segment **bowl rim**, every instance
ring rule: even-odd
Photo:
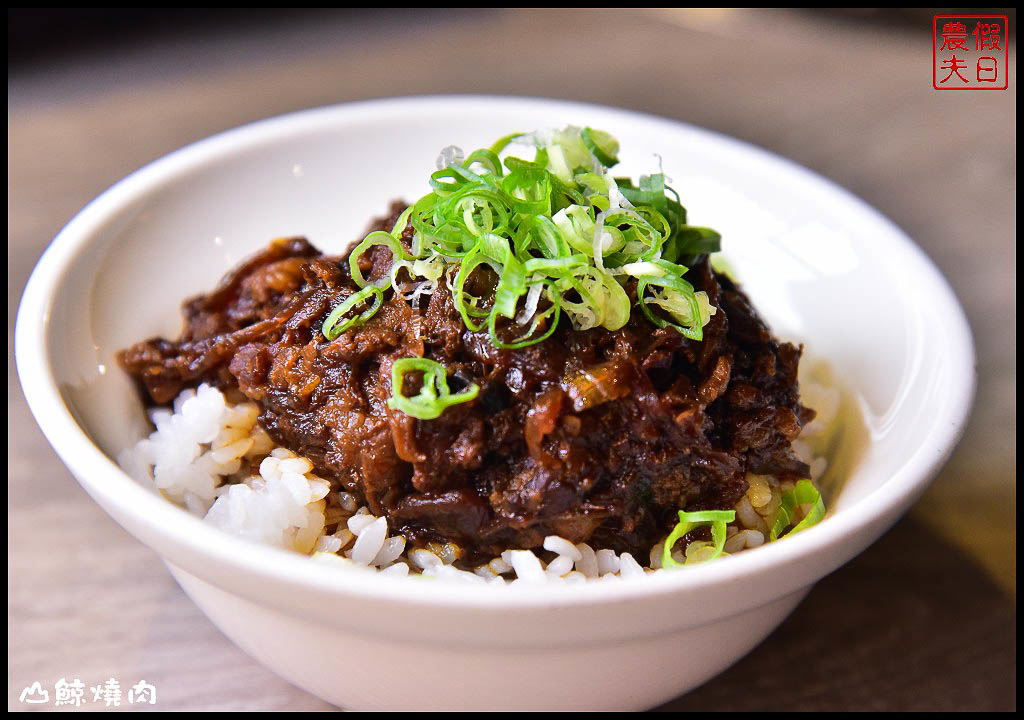
[[[41,256],[22,294],[15,329],[15,352],[20,383],[31,410],[46,438],[82,486],[107,510],[108,502],[127,515],[156,526],[163,539],[213,561],[211,566],[232,567],[254,579],[333,595],[446,608],[518,608],[587,605],[724,588],[751,576],[764,577],[803,563],[806,586],[843,564],[884,531],[916,498],[952,452],[966,425],[976,386],[974,345],[966,317],[950,286],[929,257],[893,223],[846,189],[794,162],[746,142],[682,122],[621,108],[545,98],[484,95],[427,95],[361,101],[303,110],[251,123],[195,142],[152,162],[116,183],[83,208],[60,232]],[[363,569],[340,567],[330,573],[306,556],[232,537],[177,507],[131,478],[92,441],[65,404],[51,365],[47,326],[52,300],[72,268],[75,257],[88,248],[94,235],[125,207],[181,177],[223,157],[279,139],[375,115],[409,113],[413,107],[419,117],[494,108],[509,104],[529,104],[551,110],[598,114],[690,134],[747,154],[773,168],[827,189],[832,196],[870,216],[889,231],[890,240],[915,269],[915,281],[929,286],[929,300],[945,318],[952,349],[944,358],[966,382],[949,390],[943,420],[881,486],[817,527],[782,542],[679,573],[661,573],[614,583],[518,585],[503,588],[450,582],[419,582],[411,595],[409,578],[382,577]],[[798,584],[776,589],[775,597],[794,591]],[[202,568],[181,567],[203,578]]]

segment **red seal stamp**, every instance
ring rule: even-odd
[[[935,15],[933,21],[933,87],[937,90],[972,90],[987,89],[1006,90],[1008,86],[1009,35],[1008,18],[1004,15]]]

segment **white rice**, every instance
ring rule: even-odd
[[[549,535],[542,544],[547,554],[540,557],[531,550],[510,549],[469,571],[454,565],[463,553],[454,543],[432,544],[425,548],[407,548],[403,535],[389,535],[388,519],[372,515],[350,492],[332,491],[330,482],[315,475],[312,462],[284,448],[276,448],[257,422],[258,406],[249,402],[231,404],[219,390],[204,384],[196,390],[184,390],[174,402],[173,411],[159,407],[149,412],[156,431],[119,457],[122,468],[155,486],[165,497],[225,531],[250,540],[300,552],[320,562],[375,570],[387,575],[404,576],[412,574],[455,581],[489,584],[611,581],[660,571],[664,541],[653,546],[644,566],[632,556]],[[748,475],[749,490],[736,506],[737,520],[728,527],[724,554],[738,553],[764,545],[783,491],[793,486],[770,476]],[[802,401],[819,413],[793,445],[797,455],[811,466],[812,481],[818,482],[827,466],[820,447],[839,410],[838,390],[802,377]],[[673,551],[673,558],[679,563],[697,563],[715,554],[711,543],[698,541]]]

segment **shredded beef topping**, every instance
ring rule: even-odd
[[[795,457],[790,444],[814,413],[799,404],[797,377],[800,348],[775,340],[742,291],[701,257],[685,277],[717,307],[700,341],[689,340],[671,328],[657,329],[637,310],[622,330],[574,330],[564,318],[549,340],[518,350],[497,350],[487,334],[467,330],[444,281],[416,307],[393,292],[370,320],[329,342],[320,331],[327,314],[358,289],[351,279],[347,258],[326,258],[303,239],[281,239],[230,272],[214,291],[184,303],[185,328],[178,342],[155,337],[123,351],[120,361],[155,404],[167,404],[184,388],[206,382],[243,394],[261,406],[260,422],[275,442],[311,459],[319,473],[360,498],[413,543],[456,541],[471,554],[494,555],[509,547],[537,548],[548,534],[619,550],[644,553],[673,526],[678,509],[731,509],[747,490],[746,472],[796,479],[809,477],[808,467]],[[436,420],[418,420],[388,408],[393,361],[422,356],[444,364],[454,392],[474,382],[481,388],[474,401],[451,406]],[[390,271],[390,251],[379,246],[360,260],[360,270],[372,280]],[[391,227],[404,206],[397,203],[373,228]]]

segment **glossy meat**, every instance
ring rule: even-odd
[[[731,508],[745,492],[747,471],[807,478],[809,469],[794,456],[790,444],[813,413],[800,405],[796,377],[800,349],[776,342],[743,293],[730,280],[713,272],[704,258],[686,276],[718,308],[699,343],[652,325],[636,310],[624,329],[574,331],[565,319],[548,341],[516,351],[496,350],[486,334],[467,331],[444,282],[416,308],[391,291],[382,309],[370,321],[329,343],[319,331],[327,314],[355,290],[346,262],[324,258],[303,240],[279,241],[232,272],[214,293],[185,302],[185,329],[179,342],[153,338],[123,352],[121,362],[156,403],[166,403],[184,387],[206,381],[237,390],[261,405],[260,421],[276,442],[308,457],[320,473],[363,498],[374,514],[383,514],[414,543],[451,539],[473,553],[495,554],[509,547],[538,547],[549,534],[642,554],[672,527],[676,509]],[[453,392],[473,381],[482,388],[474,401],[450,407],[436,420],[422,421],[388,409],[393,361],[422,355],[446,366]],[[389,270],[390,252],[378,248],[360,260],[363,273],[376,278]],[[390,226],[402,205],[374,226]]]

